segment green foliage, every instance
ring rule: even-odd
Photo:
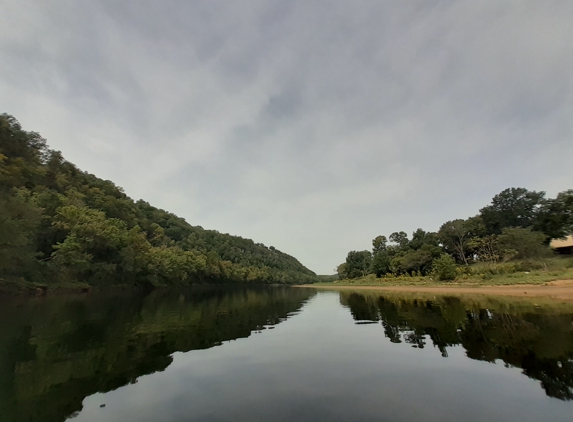
[[[371,269],[374,274],[379,278],[390,271],[391,262],[387,247],[387,238],[384,236],[377,236],[372,242],[373,247],[372,252],[372,260]]]
[[[14,190],[13,195],[6,195],[0,191],[0,274],[4,273],[14,276],[23,276],[32,269],[36,255],[33,242],[40,220],[42,210],[33,204],[28,193],[21,190]]]
[[[565,237],[573,232],[573,190],[568,190],[558,194],[555,199],[547,199],[542,205],[537,217],[537,221],[535,225],[535,229],[544,233],[549,238],[561,238]]]
[[[544,198],[546,192],[529,191],[523,188],[510,188],[503,191],[494,197],[491,204],[481,209],[480,213],[488,234],[500,234],[503,229],[507,227],[520,227],[524,228],[532,226],[536,223],[536,218]]]
[[[377,277],[381,277],[387,274],[427,274],[431,269],[432,261],[441,254],[441,249],[439,245],[439,239],[437,234],[419,229],[412,234],[412,240],[409,240],[406,232],[396,232],[391,234],[390,238],[394,244],[387,247],[384,236],[379,236],[373,240],[373,252],[372,271]]]
[[[529,227],[527,228],[513,227],[515,228],[504,228],[501,235],[498,238],[501,249],[516,251],[515,259],[537,259],[548,255],[550,252],[549,248],[543,244],[547,236],[540,232],[534,231]]]
[[[498,263],[507,261],[515,257],[518,253],[513,249],[504,249],[500,244],[496,235],[490,235],[482,237],[475,237],[469,242],[469,246],[475,251],[478,260],[484,262],[494,265]]]
[[[44,139],[37,134],[24,131],[12,116],[0,115],[0,277],[22,277],[56,283],[85,281],[92,285],[104,286],[116,284],[155,286],[203,283],[308,283],[316,281],[316,275],[294,258],[274,248],[242,238],[190,225],[183,219],[140,200],[135,202],[126,195],[122,188],[82,171],[64,159],[60,152],[49,150]]]
[[[466,220],[456,219],[456,220],[445,222],[440,228],[438,234],[440,240],[446,252],[453,256],[461,263],[468,265],[469,262],[468,257],[470,254],[469,242],[473,236],[472,230],[470,225]]]
[[[402,231],[398,232],[395,232],[390,235],[389,240],[397,244],[402,248],[408,247],[407,246],[409,242],[408,237],[406,233]]]
[[[441,250],[438,246],[434,246],[430,244],[423,244],[420,249],[408,251],[402,258],[400,265],[400,272],[409,274],[420,273],[424,275],[428,274],[432,268],[432,262],[442,254]]]
[[[373,252],[372,250],[373,255],[375,255],[380,252],[386,251],[387,247],[387,238],[384,236],[377,236],[372,242],[373,248]]]
[[[413,233],[412,238],[409,242],[404,245],[414,250],[418,250],[427,245],[437,247],[439,246],[440,241],[439,237],[437,233],[429,232],[424,231],[423,229],[419,228]]]
[[[350,251],[347,256],[344,270],[345,272],[346,278],[354,278],[361,277],[366,275],[370,272],[372,261],[372,254],[368,251]]]
[[[343,279],[347,278],[346,265],[346,263],[341,263],[343,264],[338,265],[336,269],[338,279]]]
[[[44,175],[44,170],[41,164],[46,152],[46,147],[45,140],[35,133],[23,131],[20,125],[14,117],[3,114],[0,117],[0,190],[9,191],[14,187],[18,188],[25,187],[29,188],[34,186]]]
[[[464,264],[468,270],[456,270],[459,275],[469,277],[472,271],[469,267],[476,262],[486,263],[492,270],[482,273],[486,276],[494,274],[498,266],[514,259],[534,261],[546,258],[550,250],[545,246],[550,238],[563,237],[573,232],[573,189],[559,193],[555,199],[544,199],[545,193],[532,191],[522,188],[509,188],[494,196],[490,205],[482,208],[479,215],[466,219],[456,219],[444,223],[437,233],[427,232],[420,228],[414,231],[410,240],[406,232],[393,232],[389,237],[391,244],[387,244],[387,238],[380,235],[373,239],[372,260],[369,272],[379,278],[389,276],[424,276],[431,273],[436,259],[445,259],[442,255],[447,254],[459,264]],[[343,270],[339,272],[340,278],[364,278],[365,266],[351,263],[348,258]]]
[[[372,272],[379,278],[384,275],[391,271],[391,260],[389,254],[385,251],[380,251],[373,255],[372,264]]]
[[[318,282],[323,283],[330,283],[339,280],[339,278],[338,274],[334,274],[330,275],[317,275]]]
[[[432,268],[434,276],[439,280],[447,281],[455,279],[457,274],[455,261],[450,255],[444,254],[438,258],[433,261]]]

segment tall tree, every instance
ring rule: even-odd
[[[385,251],[387,247],[387,237],[381,235],[372,240],[373,249],[373,253],[374,255],[379,252]]]
[[[457,219],[455,220],[446,222],[439,229],[438,235],[446,252],[456,257],[458,261],[468,265],[467,255],[469,251],[468,243],[472,236],[471,226],[465,221],[467,220]]]
[[[346,265],[345,269],[346,273],[349,278],[356,278],[360,277],[365,276],[370,272],[372,260],[372,255],[370,251],[352,251],[348,253],[346,260]]]
[[[534,231],[530,228],[524,228],[517,227],[513,228],[504,228],[501,235],[498,236],[499,245],[502,250],[514,250],[516,253],[515,258],[526,259],[530,259],[539,258],[550,253],[549,248],[543,244],[546,237],[543,233]]]
[[[408,245],[409,241],[408,236],[404,231],[399,231],[401,232],[395,232],[390,235],[389,240],[397,244],[402,248],[406,248]]]
[[[555,199],[549,199],[544,202],[539,211],[535,229],[542,232],[550,238],[561,238],[573,234],[573,190],[567,190],[558,194]]]
[[[533,226],[536,222],[537,214],[543,202],[545,192],[528,191],[526,188],[509,188],[496,195],[492,200],[491,204],[481,209],[480,213],[486,228],[488,234],[500,234],[503,228],[510,227],[528,227]]]
[[[372,256],[372,272],[379,278],[383,275],[390,272],[390,258],[387,249],[387,240],[385,236],[377,236],[372,242],[373,247]]]
[[[420,228],[418,228],[414,233],[413,231],[412,240],[407,244],[411,249],[416,250],[420,249],[424,245],[439,246],[439,238],[437,233],[431,232],[427,232]]]
[[[473,237],[469,243],[470,247],[475,251],[478,260],[494,265],[501,261],[504,262],[516,256],[517,252],[513,249],[505,249],[499,244],[498,235],[487,235],[482,237]]]
[[[428,274],[431,270],[433,261],[441,256],[442,252],[440,247],[427,243],[422,245],[419,249],[414,250],[412,249],[405,253],[399,262],[400,268],[399,266],[400,272],[409,274],[418,273],[424,275]]]

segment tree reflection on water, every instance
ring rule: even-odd
[[[208,348],[220,345],[226,341],[244,337],[285,320],[291,312],[298,310],[315,292],[310,289],[266,288],[226,288],[206,287],[189,289],[185,291],[156,291],[149,294],[136,294],[132,292],[86,296],[72,295],[28,299],[17,301],[12,298],[3,298],[0,309],[0,418],[3,422],[22,421],[61,421],[81,410],[83,398],[98,392],[107,392],[137,381],[140,376],[164,370],[172,363],[172,353]]]
[[[468,358],[494,363],[499,360],[507,366],[521,368],[528,377],[538,380],[548,396],[563,400],[573,400],[573,307],[564,305],[556,307],[542,307],[530,302],[495,299],[463,299],[459,297],[435,297],[424,299],[406,295],[340,292],[340,302],[349,308],[353,317],[357,322],[374,321],[381,322],[386,337],[393,343],[405,342],[416,348],[424,348],[430,340],[444,357],[448,357],[448,347],[460,345],[465,349]]]

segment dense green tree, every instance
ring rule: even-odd
[[[390,240],[395,244],[387,245],[385,236],[379,236],[373,240],[373,255],[371,270],[378,278],[387,273],[402,274],[427,274],[431,269],[432,261],[442,253],[439,243],[439,239],[437,233],[427,232],[421,229],[417,229],[412,236],[412,240],[409,240],[406,232],[395,232],[390,235]]]
[[[556,198],[546,200],[542,205],[537,216],[537,221],[535,225],[535,229],[544,233],[549,238],[563,238],[573,233],[573,190],[568,190],[558,194]]]
[[[530,228],[525,228],[516,227],[512,228],[504,228],[501,235],[498,236],[499,247],[503,250],[514,250],[516,253],[514,258],[525,259],[533,259],[548,255],[550,252],[549,248],[544,243],[546,237],[543,233],[534,231]]]
[[[372,242],[373,248],[372,252],[374,256],[375,255],[380,252],[386,251],[387,245],[387,239],[385,236],[379,235],[381,236],[377,236]]]
[[[536,222],[537,215],[543,202],[545,192],[529,191],[523,188],[509,188],[496,195],[492,200],[491,204],[481,209],[480,214],[482,218],[488,234],[500,234],[504,227],[528,227],[533,226]]]
[[[373,247],[372,252],[372,261],[371,270],[378,278],[390,272],[390,257],[387,250],[387,238],[384,236],[377,236],[372,242]]]
[[[346,260],[345,273],[348,278],[356,278],[361,277],[366,275],[370,273],[372,262],[372,255],[370,251],[352,251],[348,253]]]
[[[412,239],[408,242],[407,246],[413,250],[417,250],[421,248],[425,245],[428,245],[438,247],[440,242],[440,240],[437,233],[427,232],[420,228],[418,228],[414,233],[413,231]]]
[[[395,232],[391,234],[389,238],[391,242],[397,243],[400,247],[404,248],[408,246],[409,241],[408,237],[406,233],[402,231],[398,232]]]
[[[468,258],[469,252],[470,254],[469,242],[473,236],[473,234],[470,226],[466,220],[456,219],[456,220],[445,222],[440,228],[438,234],[440,240],[446,252],[456,257],[458,261],[466,265],[469,263]]]
[[[513,258],[518,254],[514,249],[505,249],[500,244],[497,235],[488,235],[481,237],[475,237],[469,242],[469,246],[473,249],[479,261],[485,262],[494,265],[500,262],[504,262]]]
[[[34,267],[36,254],[34,242],[33,242],[41,216],[41,209],[34,205],[31,201],[28,193],[24,191],[15,191],[15,195],[7,196],[0,192],[0,276],[2,273],[18,276],[25,275]]]
[[[373,255],[372,262],[372,272],[379,278],[382,276],[391,272],[391,261],[390,257],[386,251],[382,251]]]
[[[44,157],[47,151],[45,140],[36,133],[23,131],[19,123],[14,117],[4,114],[0,115],[0,189],[8,191],[15,187],[19,188],[23,187],[30,188],[34,187],[44,175],[45,169],[41,166]]]
[[[346,267],[346,263],[342,263],[336,267],[336,272],[339,280],[340,279],[344,279],[348,278],[347,276]]]
[[[438,246],[434,246],[430,244],[423,244],[419,249],[411,250],[405,253],[401,258],[399,265],[399,273],[415,274],[418,273],[426,276],[432,269],[432,262],[442,254],[442,250]]]
[[[480,237],[484,236],[488,234],[484,223],[482,218],[480,215],[476,215],[476,216],[468,218],[465,222],[468,229],[473,237]]]

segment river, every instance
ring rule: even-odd
[[[0,420],[8,422],[33,421],[76,422],[165,421],[455,421],[572,421],[573,409],[573,304],[531,299],[485,297],[469,298],[369,291],[320,291],[310,288],[267,287],[206,287],[175,291],[94,293],[27,298],[0,298]]]

